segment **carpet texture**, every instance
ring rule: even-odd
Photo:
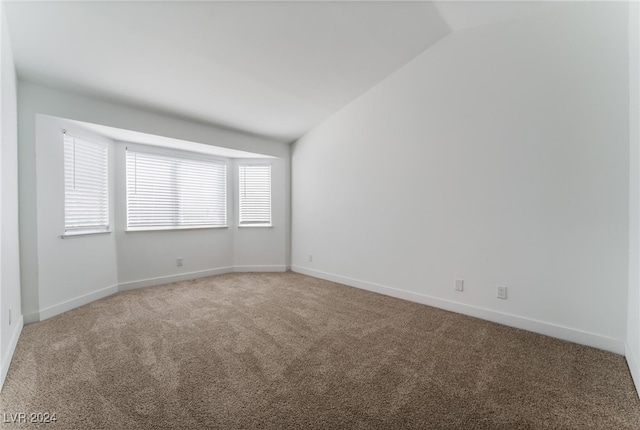
[[[57,422],[44,425],[1,423],[2,428],[119,429],[317,429],[640,429],[640,403],[623,356],[293,273],[231,274],[120,293],[24,328],[0,400],[0,411],[6,420],[13,413],[56,413]]]

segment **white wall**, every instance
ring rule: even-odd
[[[241,265],[255,256],[255,250],[246,246],[244,240],[235,245],[234,228],[210,230],[193,230],[158,232],[125,232],[124,179],[124,143],[113,143],[112,205],[115,233],[107,235],[61,239],[64,201],[62,190],[63,182],[62,145],[56,145],[62,128],[70,129],[74,126],[61,118],[86,122],[280,157],[276,159],[279,188],[274,199],[277,203],[280,228],[264,234],[256,229],[255,234],[262,250],[260,259],[275,270],[285,270],[288,247],[289,203],[288,183],[289,145],[109,103],[93,98],[75,95],[29,83],[19,82],[20,152],[20,219],[23,272],[23,308],[29,322],[45,318],[121,289],[153,285],[233,270],[237,259]],[[176,267],[176,256],[184,257],[184,266]]]
[[[117,239],[118,271],[119,283],[129,288],[159,282],[154,278],[163,277],[187,276],[192,273],[209,272],[215,273],[221,270],[227,270],[233,266],[233,239],[232,230],[228,228],[156,231],[140,231],[126,232],[126,147],[137,149],[139,145],[119,141],[116,146],[116,214],[115,223]],[[176,257],[183,257],[183,266],[177,267]]]
[[[288,247],[288,194],[287,171],[288,160],[278,158],[260,159],[272,164],[272,201],[274,226],[270,228],[238,228],[237,223],[237,172],[239,160],[228,160],[228,228],[183,230],[126,232],[126,212],[125,147],[136,148],[135,144],[120,142],[116,146],[116,215],[115,219],[118,262],[118,279],[121,287],[127,288],[158,283],[155,278],[185,279],[197,274],[205,275],[233,271],[285,271],[288,265],[286,252]],[[176,257],[183,257],[183,266],[176,266]]]
[[[640,81],[640,5],[636,2],[631,2],[629,8],[629,112],[630,161],[629,182],[629,279],[628,312],[626,344],[626,351],[627,361],[639,393],[640,393]]]
[[[1,222],[0,239],[0,387],[2,387],[22,326],[18,225],[18,214],[17,123],[16,74],[5,14],[4,4],[0,4],[0,50],[1,54],[0,87],[0,97],[1,101],[0,114],[0,218]],[[11,308],[11,317],[8,315]]]
[[[116,292],[118,287],[115,238],[113,234],[61,238],[64,232],[64,148],[62,131],[66,130],[69,135],[103,143],[110,147],[110,201],[113,202],[114,179],[113,170],[113,141],[85,131],[61,119],[38,114],[36,121],[36,147],[37,209],[39,287],[39,317],[43,319],[92,300]],[[110,206],[110,219],[113,219],[114,211],[112,202]],[[35,320],[37,315],[27,315],[28,321]]]
[[[238,271],[249,270],[274,270],[271,268],[279,268],[285,262],[284,270],[288,269],[289,263],[288,249],[290,225],[287,221],[289,216],[289,206],[287,202],[290,191],[288,186],[289,164],[289,159],[272,159],[268,160],[236,159],[233,165],[233,203],[232,201],[234,226],[234,248],[233,253],[234,265]],[[238,222],[239,168],[240,163],[256,163],[265,162],[271,164],[272,172],[272,227],[237,227]]]
[[[306,273],[623,353],[626,323],[628,227],[628,98],[627,5],[623,3],[575,3],[540,15],[451,34],[295,143],[292,158],[292,269]],[[509,300],[495,299],[497,285],[509,286]],[[454,292],[454,278],[465,279],[465,292]]]
[[[126,212],[125,147],[136,148],[135,144],[120,142],[116,146],[116,227],[118,266],[118,277],[121,287],[127,288],[158,283],[155,278],[185,279],[194,274],[212,274],[230,271],[284,271],[289,266],[286,253],[288,222],[287,160],[275,158],[258,160],[272,164],[272,204],[273,228],[260,227],[252,228],[238,227],[238,185],[238,163],[259,161],[250,159],[230,159],[228,166],[228,216],[229,224],[228,228],[157,231],[126,231]],[[176,266],[176,257],[183,257],[183,266]]]

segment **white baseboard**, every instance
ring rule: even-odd
[[[283,265],[241,265],[239,266],[234,266],[234,272],[283,272],[287,271],[287,266]]]
[[[625,354],[625,342],[621,340],[560,325],[495,311],[471,305],[459,303],[444,299],[359,280],[293,265],[290,270],[303,274],[382,294],[447,310],[521,329],[576,343],[610,351],[621,355]]]
[[[637,391],[637,392],[640,397],[640,362],[638,361],[638,357],[635,356],[628,343],[625,343],[625,357]]]
[[[24,321],[23,316],[19,316],[21,317],[17,320],[9,342],[8,349],[4,357],[2,357],[2,361],[0,365],[0,391],[1,391],[9,369],[18,341],[24,325]]]
[[[234,272],[234,267],[232,266],[227,267],[191,272],[183,273],[179,274],[133,281],[120,283],[118,287],[118,291],[125,291],[140,288],[160,285],[211,276]]]
[[[113,285],[75,298],[55,305],[44,309],[41,309],[39,313],[39,320],[42,321],[81,306],[116,293],[118,290],[118,285]]]
[[[40,320],[40,311],[35,311],[37,312],[33,312],[26,314],[23,315],[25,325],[37,322],[41,321]]]
[[[184,273],[172,275],[119,283],[118,285],[108,287],[64,302],[41,310],[24,315],[24,319],[25,323],[32,323],[44,320],[78,307],[108,296],[120,291],[125,291],[134,289],[173,283],[182,281],[235,272],[282,272],[286,271],[287,267],[283,265],[258,265],[254,266],[232,266]]]

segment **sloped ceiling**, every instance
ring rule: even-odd
[[[21,79],[182,117],[226,127],[286,142],[295,140],[441,39],[451,31],[498,20],[531,9],[524,6],[468,2],[446,4],[423,1],[403,2],[331,1],[273,2],[163,1],[57,2],[5,1],[18,75]]]
[[[6,6],[18,75],[22,79],[232,128],[284,141],[292,141],[344,106],[447,34],[449,30],[431,2],[158,2],[116,1],[109,2],[7,2]]]

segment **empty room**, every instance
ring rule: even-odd
[[[0,6],[0,427],[78,429],[640,429],[640,2],[620,1],[1,1]]]

